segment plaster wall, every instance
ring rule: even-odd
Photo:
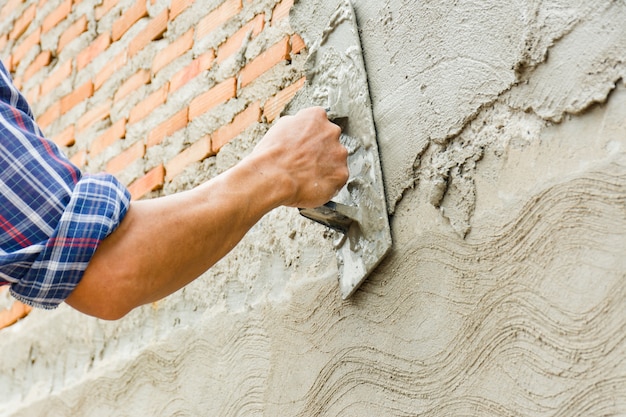
[[[493,415],[558,416],[626,414],[626,87],[626,5],[623,1],[415,2],[407,0],[358,0],[353,3],[358,17],[382,162],[394,242],[393,251],[353,297],[344,303],[338,295],[332,237],[324,228],[299,217],[294,210],[278,209],[266,216],[231,254],[189,287],[159,303],[136,310],[118,323],[90,319],[63,307],[51,312],[36,311],[0,333],[0,416],[207,415],[326,416]],[[309,44],[320,34],[332,9],[330,0],[301,0],[292,8],[291,25]],[[261,125],[206,164],[218,171],[237,161],[263,129]],[[190,185],[200,175],[192,170],[164,189],[169,193]]]

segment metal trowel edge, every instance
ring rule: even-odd
[[[376,136],[367,80],[355,15],[350,0],[341,0],[320,38],[311,48],[306,65],[307,82],[303,94],[309,99],[307,104],[326,107],[330,120],[341,120],[342,133],[340,141],[349,151],[348,161],[350,177],[347,183],[332,201],[321,207],[313,209],[302,209],[301,214],[338,232],[335,244],[339,273],[339,285],[343,299],[350,297],[390,250],[392,243]]]

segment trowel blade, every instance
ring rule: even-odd
[[[341,0],[338,5],[320,39],[312,45],[306,65],[307,82],[294,100],[289,110],[293,111],[313,105],[326,108],[330,120],[340,121],[342,129],[341,141],[349,152],[348,162],[350,177],[346,185],[333,200],[334,208],[326,207],[303,213],[313,215],[315,221],[322,222],[345,235],[337,243],[337,257],[340,291],[344,299],[350,297],[390,250],[392,244],[377,143],[366,74],[362,54],[356,19],[351,3],[347,0]],[[336,207],[348,207],[352,212],[342,212]]]

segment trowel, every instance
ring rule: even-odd
[[[348,182],[332,200],[323,206],[312,209],[300,209],[300,214],[337,231],[335,244],[339,273],[339,286],[343,299],[350,297],[387,254],[392,244],[381,169],[368,85],[354,10],[349,0],[341,0],[319,40],[311,46],[305,70],[307,82],[294,101],[296,107],[321,106],[327,109],[329,119],[342,128],[341,142],[349,151],[348,163],[350,174]]]

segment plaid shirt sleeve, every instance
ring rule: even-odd
[[[116,229],[128,210],[130,199],[128,190],[112,176],[106,174],[84,175],[68,160],[52,142],[46,140],[34,120],[31,110],[25,100],[14,87],[4,66],[0,62],[0,285],[8,284],[14,297],[30,306],[52,309],[65,300],[79,282],[89,262],[100,242]]]

